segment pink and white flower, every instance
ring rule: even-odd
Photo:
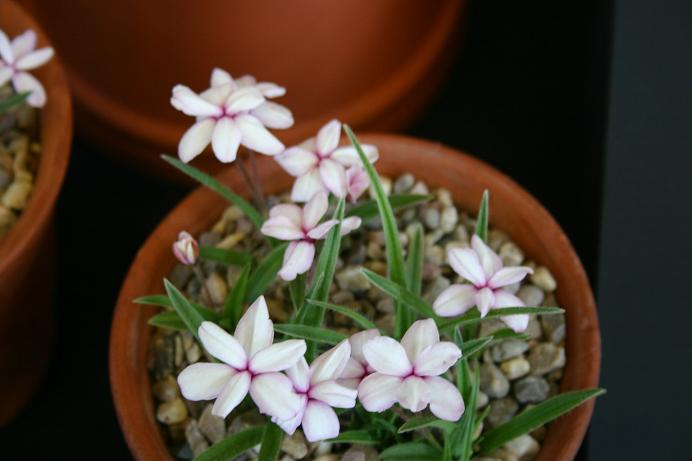
[[[297,178],[292,190],[292,200],[296,202],[306,202],[318,191],[329,191],[339,198],[345,197],[348,192],[347,168],[362,165],[356,150],[351,146],[338,147],[341,135],[341,124],[338,120],[334,119],[322,127],[319,131],[316,138],[310,138],[298,146],[291,147],[275,158],[287,173]],[[375,162],[379,155],[375,146],[365,144],[361,147],[371,163]]]
[[[363,354],[363,345],[370,340],[381,335],[378,329],[370,329],[353,334],[349,339],[351,349],[351,355],[346,366],[341,375],[339,382],[345,386],[356,390],[361,381],[375,371],[368,363]]]
[[[193,265],[197,260],[199,253],[198,243],[187,231],[181,231],[178,236],[178,239],[172,244],[172,249],[176,259],[185,265]]]
[[[358,388],[359,399],[366,410],[373,412],[382,412],[398,402],[401,406],[414,412],[419,412],[429,406],[432,413],[440,419],[451,421],[459,420],[464,411],[464,403],[458,388],[447,380],[439,376],[445,373],[461,356],[461,351],[453,342],[439,341],[439,332],[433,319],[415,321],[405,334],[400,343],[389,337],[380,336],[366,342],[363,347],[363,354],[369,365],[376,371],[363,379]]]
[[[266,97],[274,97],[285,93],[285,89],[271,83],[249,84],[248,76],[239,83],[223,70],[216,69],[212,72],[211,87],[199,95],[184,85],[177,85],[173,88],[171,102],[174,107],[187,115],[196,117],[196,122],[183,136],[179,144],[179,156],[183,162],[189,162],[201,153],[211,143],[214,154],[221,162],[229,163],[235,160],[240,145],[266,155],[277,155],[284,151],[285,147],[267,128],[289,128],[293,123],[293,118],[289,110],[282,106],[266,101]]]
[[[365,170],[359,165],[355,165],[346,170],[347,191],[349,200],[354,204],[358,199],[370,186],[370,180]]]
[[[315,241],[323,239],[332,227],[339,222],[334,218],[318,224],[328,209],[328,198],[326,192],[319,192],[313,196],[303,209],[294,204],[282,204],[274,206],[269,213],[269,219],[262,225],[261,233],[281,240],[292,241],[284,255],[283,266],[278,275],[284,280],[290,281],[295,279],[297,275],[307,272],[310,268],[314,259],[315,251]],[[341,222],[341,235],[345,235],[360,226],[362,220],[357,217],[348,217]]]
[[[4,32],[0,29],[0,87],[11,80],[16,93],[30,92],[26,102],[33,107],[43,107],[46,102],[46,93],[42,84],[32,75],[28,71],[35,69],[43,65],[53,57],[54,53],[53,48],[47,47],[35,50],[37,38],[34,30],[28,30],[10,41]]]
[[[292,366],[302,358],[306,350],[306,343],[302,340],[287,340],[273,345],[273,324],[269,317],[267,306],[264,297],[259,297],[248,309],[239,322],[232,336],[214,323],[206,321],[201,324],[198,331],[199,337],[205,349],[222,363],[195,363],[185,368],[178,377],[178,384],[184,397],[194,401],[215,399],[211,414],[225,418],[244,398],[249,393],[261,412],[279,420],[287,420],[294,417],[301,408],[299,400],[293,392],[291,380],[280,372]]]
[[[339,436],[340,426],[338,417],[332,408],[351,408],[355,407],[357,391],[339,384],[338,380],[349,359],[351,349],[348,341],[344,340],[336,346],[316,358],[309,367],[304,357],[286,372],[293,383],[293,387],[301,402],[301,409],[294,418],[284,421],[273,419],[286,433],[291,434],[302,424],[304,434],[309,442],[314,442]]]
[[[445,317],[451,317],[463,314],[474,306],[478,307],[481,317],[485,317],[491,308],[521,307],[525,305],[519,298],[502,288],[518,282],[534,271],[526,266],[504,267],[501,258],[476,235],[473,235],[470,248],[451,249],[448,253],[448,260],[454,271],[471,284],[453,284],[442,292],[433,304],[434,311],[439,315]],[[516,332],[522,332],[528,327],[529,317],[526,313],[500,317],[501,320]]]

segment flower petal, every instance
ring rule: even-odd
[[[275,157],[276,160],[285,171],[292,176],[300,176],[308,173],[318,164],[318,157],[313,153],[299,147],[292,147]]]
[[[370,187],[370,181],[368,175],[362,167],[358,166],[351,166],[346,172],[348,196],[351,202],[355,203],[360,196]]]
[[[282,240],[295,240],[302,239],[304,236],[303,230],[301,229],[299,224],[297,225],[293,216],[290,217],[286,215],[278,215],[269,218],[261,227],[261,232],[265,235]]]
[[[389,337],[376,337],[363,345],[363,354],[371,368],[381,373],[394,376],[406,376],[412,371],[412,366],[408,358],[404,347],[397,341]]]
[[[178,154],[180,159],[185,163],[189,162],[203,152],[205,148],[209,145],[216,124],[215,120],[208,118],[195,123],[192,127],[188,129],[181,139],[178,148]]]
[[[225,102],[228,98],[232,91],[231,84],[225,84],[217,86],[213,86],[206,90],[200,93],[200,97],[211,103],[216,106],[222,107]]]
[[[350,336],[349,340],[351,347],[351,356],[361,363],[365,364],[366,362],[365,358],[363,354],[363,345],[372,339],[380,336],[380,333],[378,329],[369,329],[354,334]]]
[[[337,345],[322,354],[314,360],[310,366],[311,374],[310,383],[313,385],[325,381],[338,379],[346,366],[351,354],[351,348],[348,340],[343,340]]]
[[[485,284],[486,280],[485,275],[478,256],[476,252],[468,248],[457,248],[449,250],[448,255],[449,265],[461,276],[475,285],[478,286]]]
[[[490,287],[495,289],[516,283],[524,279],[529,274],[533,273],[533,271],[530,267],[520,266],[516,266],[512,267],[506,267],[499,270],[492,276],[488,283]]]
[[[424,320],[419,320],[413,323],[406,332],[401,340],[401,344],[406,351],[407,357],[411,363],[415,363],[422,351],[435,344],[439,343],[439,331],[433,319],[426,319]]]
[[[14,71],[11,67],[3,65],[1,61],[0,63],[0,87],[4,86],[11,78],[13,76],[14,72]]]
[[[366,374],[366,369],[364,365],[360,362],[352,357],[350,357],[340,376],[340,379],[344,379],[363,378]]]
[[[373,373],[361,381],[358,387],[358,396],[359,400],[365,409],[370,412],[381,412],[390,408],[398,400],[398,390],[402,383],[401,377],[392,376],[380,373]]]
[[[326,235],[339,221],[335,219],[331,219],[326,221],[314,228],[308,232],[308,237],[314,240],[318,240],[324,238]]]
[[[308,442],[315,442],[336,437],[339,435],[340,427],[338,417],[332,408],[325,404],[317,401],[310,401],[307,405],[302,423],[303,431]]]
[[[255,86],[257,82],[254,76],[247,74],[242,76],[235,79],[234,81],[237,88],[241,88],[249,86]]]
[[[328,198],[326,192],[318,192],[307,202],[303,209],[303,218],[302,222],[305,229],[313,229],[320,221],[328,209]]]
[[[476,304],[482,318],[486,316],[490,309],[490,308],[494,306],[495,300],[495,296],[492,290],[488,288],[484,288],[476,292]]]
[[[242,345],[238,341],[238,340],[214,323],[209,321],[203,321],[198,330],[199,337],[204,347],[211,355],[225,363],[237,369],[244,369],[247,364],[247,357]]]
[[[461,351],[457,345],[451,342],[444,341],[433,345],[423,350],[414,364],[415,373],[419,376],[438,376],[446,372],[449,368],[455,364],[462,355]]]
[[[433,414],[441,419],[449,421],[458,421],[463,413],[465,408],[464,402],[460,393],[456,386],[444,378],[436,377],[429,377],[425,379],[431,392],[430,409]]]
[[[342,220],[340,233],[341,237],[346,235],[352,231],[360,227],[362,220],[360,217],[352,216],[354,217],[349,217]]]
[[[36,33],[30,29],[15,37],[11,42],[11,47],[14,54],[15,58],[19,58],[29,53],[36,48],[36,44],[37,38]]]
[[[212,135],[212,147],[217,159],[224,163],[229,163],[235,161],[241,137],[240,130],[236,127],[233,121],[227,117],[222,117],[217,122]]]
[[[333,152],[330,158],[338,162],[346,167],[358,166],[362,166],[362,163],[358,154],[355,148],[351,146],[345,146],[337,149]],[[372,145],[365,144],[361,146],[365,155],[371,163],[375,163],[379,157],[378,149]]]
[[[210,84],[213,88],[214,87],[220,86],[228,84],[233,84],[233,80],[230,74],[226,71],[220,68],[214,68],[211,75]]]
[[[502,268],[502,261],[497,254],[495,254],[491,248],[486,244],[483,241],[479,236],[474,234],[471,240],[471,244],[473,249],[477,254],[485,275],[486,280],[490,279],[494,273]]]
[[[260,91],[253,87],[252,86],[239,88],[233,91],[225,102],[225,108],[227,113],[236,113],[248,111],[255,109],[265,102],[265,100]]]
[[[325,403],[332,407],[339,408],[352,408],[355,406],[357,394],[357,390],[346,387],[333,380],[329,380],[320,382],[312,387],[309,394],[311,399],[315,399]]]
[[[177,381],[182,394],[186,399],[194,401],[209,400],[216,398],[231,378],[235,373],[233,369],[228,365],[217,363],[212,363],[200,362],[187,366],[178,376]]]
[[[436,314],[445,317],[451,317],[461,315],[473,307],[476,303],[475,297],[477,290],[473,285],[467,284],[454,284],[443,290],[433,304],[433,309]]]
[[[7,36],[4,31],[0,30],[0,59],[8,64],[13,64],[15,59],[15,55],[12,48],[11,44]]]
[[[250,115],[242,115],[235,118],[237,124],[243,135],[241,142],[243,145],[257,152],[267,155],[277,155],[284,151],[285,147],[277,138],[266,129],[258,119]]]
[[[520,307],[524,306],[523,301],[514,295],[503,290],[499,290],[495,292],[495,308],[516,307]],[[525,331],[527,329],[529,322],[529,314],[515,314],[517,315],[503,316],[499,318],[508,326],[518,333]]]
[[[280,426],[288,435],[292,435],[298,427],[301,425],[307,405],[308,401],[306,395],[298,395],[299,400],[300,402],[299,409],[295,416],[287,420],[280,421],[276,418],[272,418],[272,422],[273,422]]]
[[[264,373],[254,377],[250,386],[250,395],[261,413],[269,415],[279,421],[289,420],[295,417],[300,410],[302,405],[302,400],[299,395],[294,392],[291,380],[282,373]]]
[[[302,209],[298,206],[294,204],[279,204],[272,207],[269,212],[269,217],[274,218],[279,216],[283,216],[287,218],[298,228],[302,228]]]
[[[294,280],[298,274],[302,274],[308,271],[312,265],[315,253],[315,247],[313,243],[304,241],[297,241],[290,244],[284,255],[283,265],[278,274],[283,280],[288,281]]]
[[[26,101],[31,107],[42,107],[45,105],[47,97],[43,86],[37,79],[27,72],[18,72],[11,78],[15,89],[18,93],[25,92],[31,92]]]
[[[268,101],[264,102],[264,103],[252,110],[252,115],[259,119],[266,127],[274,129],[286,129],[291,127],[294,123],[294,119],[291,111],[284,106]]]
[[[248,393],[251,381],[250,373],[246,372],[238,372],[229,380],[218,396],[212,408],[211,413],[216,416],[224,418],[243,400]]]
[[[268,82],[260,82],[254,86],[263,94],[265,98],[274,98],[283,96],[286,92],[285,88],[274,83]]]
[[[404,380],[398,390],[398,401],[402,407],[415,412],[421,411],[427,407],[431,399],[431,394],[430,389],[425,381],[421,378],[417,376],[410,376]]]
[[[307,202],[315,194],[321,191],[325,191],[326,190],[324,186],[318,169],[314,169],[309,172],[298,177],[293,186],[291,196],[291,200],[295,202]]]
[[[341,123],[338,119],[333,119],[323,126],[319,131],[316,138],[316,145],[318,153],[325,156],[331,153],[338,145],[341,134]]]
[[[29,53],[17,59],[16,64],[16,68],[25,71],[33,70],[41,66],[51,59],[54,55],[54,51],[52,47],[47,47]]]
[[[251,357],[249,367],[254,374],[283,371],[292,366],[302,358],[306,351],[306,344],[304,340],[293,339],[280,342],[258,351],[255,355]]]
[[[347,193],[346,173],[344,167],[337,162],[329,159],[322,159],[319,166],[319,170],[322,181],[326,188],[332,192],[336,197],[341,198],[345,197]]]
[[[295,364],[286,370],[286,373],[293,383],[294,388],[298,391],[305,392],[309,389],[310,379],[310,369],[304,357],[298,360]]]
[[[192,91],[190,88],[182,85],[176,85],[172,91],[171,104],[177,109],[190,116],[201,117],[212,117],[221,116],[223,112],[222,108],[211,103]]]
[[[239,321],[234,333],[234,337],[240,342],[248,357],[252,357],[256,352],[267,347],[272,344],[274,333],[273,324],[269,317],[267,305],[264,297],[260,296],[246,311]]]

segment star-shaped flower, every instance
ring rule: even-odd
[[[339,382],[344,385],[351,388],[356,389],[362,380],[371,374],[375,371],[368,363],[363,354],[363,345],[370,340],[381,335],[377,329],[370,329],[353,334],[349,339],[351,349],[351,356],[344,370],[341,375]]]
[[[36,50],[36,33],[32,30],[28,30],[10,41],[4,32],[0,29],[0,87],[11,80],[16,93],[30,92],[26,102],[33,107],[43,107],[46,102],[46,93],[42,84],[28,72],[41,66],[51,59],[54,54],[53,48],[47,47]]]

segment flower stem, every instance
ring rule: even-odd
[[[245,166],[243,159],[239,157],[235,163],[237,164],[240,171],[245,181],[248,185],[251,191],[253,197],[253,201],[258,208],[263,209],[264,202],[261,195],[258,191],[257,185],[256,185]]]
[[[261,178],[259,172],[257,165],[255,152],[251,149],[247,149],[251,165],[251,168],[255,185],[257,190],[257,194],[261,202],[262,208],[266,205],[266,201],[264,196]]]
[[[210,307],[216,307],[216,304],[212,298],[206,286],[204,275],[199,262],[196,262],[192,267],[193,272],[198,281],[200,285],[200,288],[202,292],[206,297],[211,305]]]

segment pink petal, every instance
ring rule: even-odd
[[[29,53],[17,59],[15,68],[26,71],[32,70],[41,66],[51,59],[54,55],[54,51],[53,48],[47,47]]]
[[[254,86],[263,94],[265,98],[274,98],[283,96],[286,92],[286,89],[274,83],[268,82],[260,82]]]
[[[346,167],[357,166],[361,166],[362,163],[358,154],[355,148],[351,146],[344,147],[341,147],[335,150],[330,157],[332,159]],[[375,146],[366,144],[362,145],[363,151],[370,163],[375,163],[378,159],[379,155],[378,150]]]
[[[351,345],[351,356],[361,363],[367,363],[363,354],[363,345],[372,339],[380,336],[379,330],[375,329],[369,329],[354,334],[350,336],[349,341]]]
[[[300,176],[308,173],[318,164],[318,157],[313,153],[305,150],[300,147],[291,147],[281,154],[275,157],[276,160],[286,172],[292,176]]]
[[[476,301],[475,297],[477,290],[473,285],[465,284],[454,284],[442,291],[433,304],[433,308],[436,314],[445,317],[451,317],[461,315],[470,309],[475,305]]]
[[[329,159],[324,159],[320,161],[319,170],[322,181],[326,188],[332,192],[336,197],[341,198],[345,197],[347,193],[346,173],[344,167],[337,162]]]
[[[399,388],[403,380],[399,377],[387,375],[380,373],[373,373],[361,381],[358,387],[358,396],[359,400],[365,409],[370,412],[381,412],[387,410],[397,401]]]
[[[236,158],[238,148],[240,143],[241,133],[230,118],[226,117],[221,117],[217,122],[212,135],[212,148],[216,156],[221,162],[226,163],[233,162]]]
[[[210,84],[213,88],[214,87],[220,86],[228,84],[233,84],[233,80],[230,74],[226,71],[222,69],[218,68],[214,68],[211,75]]]
[[[226,112],[231,113],[236,113],[248,111],[255,109],[265,102],[265,100],[261,93],[255,87],[243,87],[233,91],[228,98],[225,103]]]
[[[281,427],[287,435],[292,435],[294,433],[298,426],[300,426],[307,406],[308,400],[306,395],[298,395],[300,403],[299,409],[295,416],[287,420],[281,421],[276,418],[272,418],[272,421]]]
[[[5,63],[10,64],[14,64],[15,55],[9,40],[6,34],[0,29],[0,57]]]
[[[234,337],[240,342],[248,357],[252,357],[256,352],[267,347],[272,344],[274,333],[272,320],[270,320],[266,302],[263,296],[260,296],[246,311],[239,321],[234,333]]]
[[[462,397],[457,387],[444,378],[436,377],[429,377],[425,379],[431,392],[430,410],[436,416],[441,419],[449,421],[458,421],[461,417],[464,411],[465,407]]]
[[[198,122],[188,129],[181,139],[178,148],[178,154],[181,160],[186,163],[189,162],[203,152],[205,148],[209,145],[216,123],[213,119],[209,118]]]
[[[360,227],[362,221],[360,217],[348,217],[343,220],[341,224],[340,235],[343,236]]]
[[[314,169],[309,172],[298,177],[292,189],[291,200],[295,202],[307,202],[315,194],[321,191],[325,191],[326,190],[324,186],[318,169]]]
[[[346,366],[351,353],[351,348],[348,340],[343,340],[337,345],[322,354],[314,360],[310,366],[311,374],[310,383],[313,385],[325,381],[338,379]]]
[[[213,322],[207,321],[203,321],[198,330],[199,337],[204,347],[211,355],[225,363],[237,369],[244,369],[247,364],[247,357],[242,345],[239,341]]]
[[[318,240],[324,238],[326,235],[339,221],[335,219],[331,219],[326,221],[309,231],[308,234],[309,237],[314,240]]]
[[[338,437],[340,428],[338,417],[332,408],[325,404],[317,401],[310,401],[307,405],[302,422],[303,431],[308,442],[316,442],[322,440]]]
[[[490,308],[494,306],[495,300],[495,296],[492,290],[488,288],[484,288],[476,292],[476,304],[482,318],[486,316],[490,309]]]
[[[283,106],[272,102],[267,101],[256,108],[252,110],[252,114],[257,118],[267,127],[273,129],[286,129],[291,127],[294,123],[294,119],[290,110]]]
[[[277,343],[258,351],[255,355],[251,357],[249,367],[254,374],[283,371],[292,366],[302,358],[306,350],[306,342],[302,340],[288,340]]]
[[[303,209],[303,220],[302,220],[304,228],[308,229],[312,229],[317,225],[328,209],[328,198],[326,192],[319,192],[314,195],[306,204]]]
[[[281,204],[273,206],[269,212],[269,218],[274,218],[279,216],[283,216],[287,218],[298,228],[302,228],[302,209],[298,206],[294,204]]]
[[[231,378],[235,373],[233,369],[227,365],[218,363],[210,363],[200,362],[188,366],[179,374],[177,380],[182,394],[186,399],[194,401],[209,400],[216,398]]]
[[[363,378],[366,374],[366,369],[362,363],[352,357],[350,357],[345,367],[341,374],[340,378],[343,379]]]
[[[201,117],[217,117],[222,115],[223,111],[220,107],[211,103],[195,93],[188,87],[181,85],[176,85],[172,91],[171,104],[177,109],[190,116]]]
[[[241,142],[243,145],[257,152],[267,155],[277,155],[284,151],[285,147],[277,138],[266,129],[258,119],[250,115],[236,116],[235,120],[243,136]]]
[[[239,405],[248,393],[251,381],[250,373],[246,372],[241,372],[235,374],[228,382],[217,397],[211,411],[213,415],[224,418],[236,407]]]
[[[310,398],[323,402],[332,407],[339,408],[352,408],[355,406],[357,394],[357,390],[346,387],[333,380],[323,381],[313,386],[310,390]]]
[[[514,295],[504,291],[505,290],[499,290],[495,292],[495,308],[518,307],[523,307],[524,305],[523,301]],[[513,330],[518,333],[525,331],[527,329],[529,321],[529,314],[515,314],[517,315],[503,316],[499,318]]]
[[[14,54],[15,58],[21,57],[29,53],[36,48],[36,44],[37,38],[36,33],[30,29],[15,37],[11,42],[11,47]]]
[[[304,236],[303,230],[297,225],[293,216],[290,217],[285,215],[278,215],[269,218],[261,227],[261,232],[262,234],[282,240],[295,240],[302,239]]]
[[[394,376],[406,376],[412,371],[412,366],[402,345],[394,339],[387,337],[377,337],[367,342],[363,347],[363,354],[371,368],[381,373]]]
[[[498,255],[494,253],[492,249],[485,244],[481,238],[474,234],[471,241],[472,248],[477,254],[485,275],[485,279],[488,280],[494,273],[502,268],[502,262]]]
[[[458,274],[476,286],[484,285],[486,281],[485,274],[477,253],[471,249],[467,248],[457,248],[449,250],[448,255],[449,264]]]
[[[27,72],[18,72],[11,78],[15,89],[19,93],[27,91],[31,93],[27,99],[27,102],[30,106],[39,108],[44,106],[47,98],[44,87],[37,79]]]
[[[303,402],[299,395],[294,392],[292,383],[288,377],[281,373],[266,373],[255,376],[252,380],[250,387],[250,395],[261,413],[269,415],[279,421],[284,421],[294,418],[301,409]]]
[[[283,280],[288,281],[294,280],[297,275],[307,272],[310,268],[314,259],[315,251],[315,247],[313,243],[304,241],[297,241],[290,244],[284,255],[283,265],[278,274]]]
[[[403,408],[416,412],[421,411],[427,407],[431,399],[431,394],[430,389],[427,384],[422,378],[415,376],[411,376],[403,380],[403,381],[398,390],[398,401]]]
[[[457,345],[451,342],[444,341],[433,345],[423,350],[414,364],[415,373],[419,376],[438,376],[446,372],[449,368],[455,364],[462,355],[461,351]]]
[[[337,119],[333,119],[321,128],[317,135],[316,142],[317,151],[323,156],[330,154],[338,146],[341,134],[341,124]]]
[[[427,348],[435,344],[439,343],[439,332],[433,319],[417,320],[411,325],[402,338],[401,343],[405,350],[408,358],[411,363],[415,363],[422,351]]]
[[[14,71],[11,67],[3,65],[1,61],[0,63],[0,87],[4,86],[11,78],[13,76],[14,72]]]
[[[293,383],[294,388],[298,391],[305,392],[309,389],[310,381],[310,369],[304,357],[298,360],[295,364],[286,370],[286,373]]]
[[[370,181],[366,172],[359,166],[352,166],[346,171],[347,185],[349,200],[354,204],[360,196],[370,187]]]
[[[491,287],[495,289],[516,283],[524,279],[529,274],[534,273],[531,268],[523,266],[516,266],[514,267],[506,267],[501,269],[494,274],[487,284]]]

